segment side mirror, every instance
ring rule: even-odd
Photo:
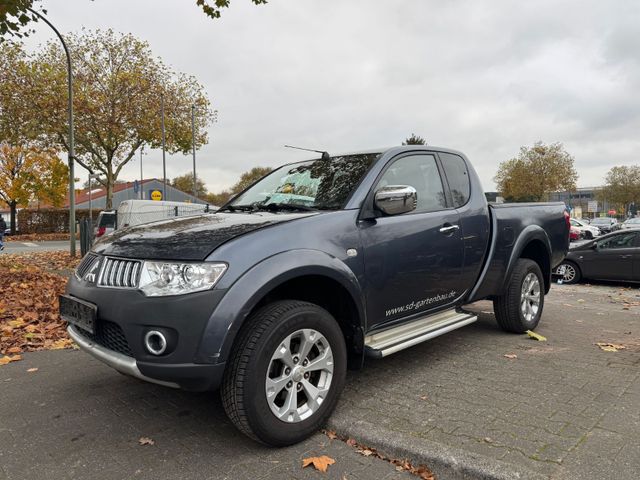
[[[387,215],[395,215],[409,212],[415,210],[417,205],[417,192],[415,188],[405,185],[393,185],[380,188],[375,193],[375,207]]]

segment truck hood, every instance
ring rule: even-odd
[[[254,213],[217,213],[171,219],[117,230],[103,238],[95,244],[93,251],[100,254],[131,258],[169,260],[203,260],[220,245],[237,237],[262,228],[318,214],[318,212],[284,213],[256,212]]]

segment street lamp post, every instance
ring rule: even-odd
[[[195,128],[195,105],[191,105],[191,116],[192,138],[192,144],[193,166],[193,196],[197,198],[197,187],[196,164],[196,151]]]
[[[163,171],[163,200],[167,201],[166,190],[166,170],[165,147],[165,126],[164,103],[164,94],[161,94],[161,119],[162,141],[162,149]]]
[[[35,10],[28,8],[29,11],[44,21],[53,30],[60,40],[66,55],[67,59],[68,93],[68,158],[69,180],[69,220],[70,242],[70,255],[75,257],[76,253],[75,204],[74,160],[75,156],[74,143],[74,129],[73,106],[73,74],[70,53],[62,36],[58,30],[41,14]]]
[[[140,199],[142,200],[144,199],[143,194],[143,148],[145,147],[141,147],[140,150]]]

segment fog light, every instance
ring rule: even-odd
[[[166,338],[163,333],[155,330],[147,332],[144,338],[145,347],[150,353],[157,356],[162,355],[166,351],[167,347],[167,342]]]

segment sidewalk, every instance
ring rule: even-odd
[[[595,478],[638,479],[640,469],[640,307],[624,307],[623,299],[638,302],[639,289],[625,290],[599,286],[555,286],[546,301],[544,318],[537,332],[548,337],[548,342],[537,342],[527,337],[503,333],[496,326],[489,302],[477,303],[473,308],[482,315],[478,323],[379,361],[369,362],[364,370],[350,375],[342,402],[330,422],[331,427],[389,452],[422,460],[443,477],[492,478],[537,478],[588,479]],[[596,347],[595,342],[626,344],[627,348],[618,352],[605,352]],[[504,354],[517,354],[517,359],[507,359]]]

